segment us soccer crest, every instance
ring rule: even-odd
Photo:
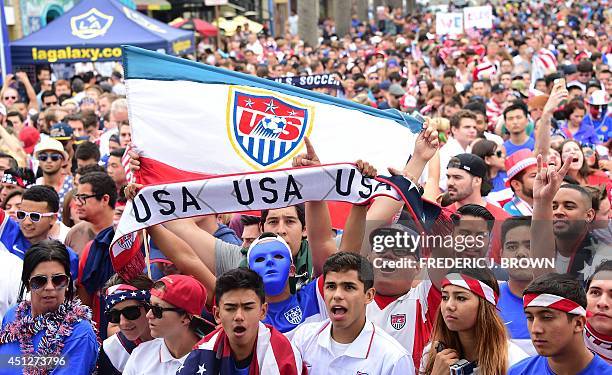
[[[284,315],[288,322],[294,325],[299,325],[302,321],[302,316],[303,316],[301,308],[299,306],[295,306],[295,307],[291,309],[284,313]]]
[[[93,8],[88,11],[80,15],[72,17],[70,22],[71,26],[72,34],[82,39],[91,39],[105,34],[110,27],[114,19],[114,17],[103,13],[95,8]]]
[[[390,318],[390,322],[393,328],[397,330],[400,330],[405,326],[406,322],[406,314],[392,314]]]
[[[248,165],[256,169],[271,169],[291,159],[298,151],[300,142],[311,132],[314,110],[311,106],[303,105],[294,100],[270,91],[231,87],[229,92],[227,125],[228,129],[228,135],[234,149]]]

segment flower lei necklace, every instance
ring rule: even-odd
[[[61,304],[56,311],[46,313],[33,318],[31,314],[31,301],[22,301],[18,306],[15,313],[15,320],[5,326],[0,333],[0,345],[7,343],[19,341],[21,352],[26,357],[32,355],[50,357],[60,357],[65,341],[71,334],[75,324],[83,320],[91,321],[92,313],[88,306],[81,304],[80,300],[77,299]],[[27,375],[44,375],[49,373],[50,369],[42,368],[25,367],[23,373]],[[36,352],[31,338],[43,330],[44,334]]]

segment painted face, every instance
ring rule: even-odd
[[[275,296],[282,293],[285,289],[287,283],[292,262],[291,259],[291,254],[287,246],[281,242],[273,239],[258,244],[251,249],[249,253],[249,267],[261,276],[264,282],[264,288],[267,295]]]

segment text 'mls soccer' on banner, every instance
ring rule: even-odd
[[[276,189],[279,198],[284,193],[265,179],[270,170],[290,168],[293,157],[305,151],[304,137],[308,137],[316,147],[318,156],[326,163],[343,163],[366,160],[380,171],[390,166],[402,169],[412,151],[416,135],[410,129],[403,115],[396,111],[385,111],[280,83],[128,46],[124,48],[124,64],[132,133],[132,147],[140,154],[141,168],[136,181],[147,186],[136,200],[136,205],[129,203],[119,224],[113,244],[115,259],[129,258],[128,254],[118,255],[134,244],[128,234],[158,222],[197,215],[288,206],[297,203],[280,199],[273,204],[262,199],[263,205],[245,203],[232,198],[248,190],[239,192],[230,179],[223,179],[228,185],[218,189],[214,199],[228,201],[221,207],[206,207],[207,197],[199,196],[203,201],[199,212],[190,204],[191,198],[178,197],[173,193],[185,189],[193,195],[192,188],[199,184],[203,188],[210,183],[207,179],[213,176],[236,174],[262,173],[257,176],[261,190]],[[136,209],[140,218],[148,216],[139,202],[161,206],[163,211],[172,211],[172,216],[157,220],[151,210],[151,218],[138,223]],[[339,199],[318,193],[302,200],[337,200],[356,203],[354,199]],[[172,197],[167,196],[159,187],[172,185]],[[308,184],[317,185],[320,181],[308,180]]]

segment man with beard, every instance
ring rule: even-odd
[[[478,156],[471,154],[460,154],[450,160],[447,172],[449,197],[454,203],[449,207],[452,211],[456,211],[461,207],[468,204],[475,204],[486,208],[495,218],[495,223],[491,238],[491,255],[498,263],[500,255],[501,243],[499,233],[501,224],[507,218],[511,216],[504,210],[488,202],[484,198],[491,189],[491,185],[487,178],[487,168],[485,162]]]
[[[530,150],[524,149],[516,152],[512,155],[506,158],[505,164],[508,177],[505,183],[506,187],[510,187],[514,194],[514,198],[503,206],[504,210],[513,216],[529,216],[532,214],[533,198],[533,182],[537,172],[537,161]]]
[[[585,269],[598,266],[592,262],[599,243],[589,232],[589,224],[595,219],[595,211],[592,207],[592,201],[588,191],[579,185],[573,184],[561,184],[572,160],[568,157],[562,167],[557,171],[555,167],[544,164],[541,154],[538,158],[538,172],[534,181],[534,190],[533,224],[531,228],[531,238],[534,258],[542,258],[555,259],[555,268],[538,268],[533,271],[538,275],[549,272],[567,273],[583,281],[588,275],[584,275]]]
[[[533,273],[531,269],[519,267],[511,267],[506,269],[509,278],[507,283],[500,283],[500,294],[498,304],[499,313],[505,324],[512,341],[519,346],[528,354],[532,356],[537,354],[531,341],[527,325],[527,321],[523,309],[523,292],[533,278]],[[507,259],[522,259],[531,257],[530,246],[530,233],[531,217],[519,216],[507,219],[502,226],[501,232],[502,244],[502,258]]]

